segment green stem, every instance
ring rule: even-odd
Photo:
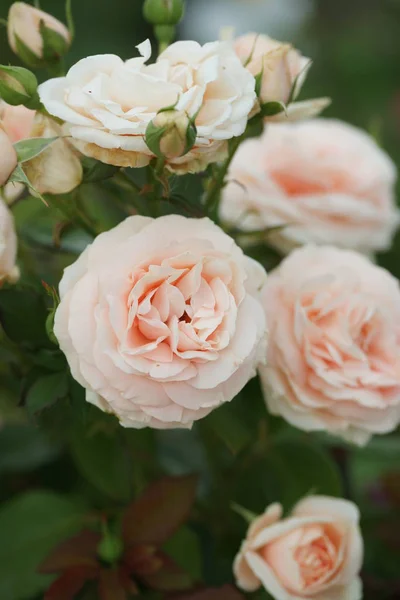
[[[238,148],[245,137],[245,133],[243,135],[232,139],[229,144],[229,152],[227,158],[218,169],[216,176],[211,181],[205,197],[205,206],[207,210],[215,220],[218,218],[218,212],[222,189],[225,185],[225,181],[228,170]]]

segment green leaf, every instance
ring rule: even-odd
[[[28,391],[25,401],[26,407],[30,415],[33,415],[56,403],[60,399],[66,397],[68,393],[68,379],[66,371],[45,376],[38,379],[35,382]]]
[[[170,597],[170,600],[246,600],[243,594],[237,590],[234,586],[228,584],[218,588],[206,588],[189,592],[185,594],[177,596]]]
[[[83,169],[83,183],[92,183],[100,181],[103,181],[112,177],[120,170],[120,168],[112,165],[106,164],[89,157],[83,157],[81,161]]]
[[[0,429],[0,472],[22,472],[32,470],[51,461],[58,455],[59,449],[58,445],[50,442],[43,432],[33,426],[24,424],[9,424]]]
[[[282,499],[285,505],[289,507],[305,496],[311,493],[334,496],[342,496],[342,485],[340,473],[336,464],[327,452],[320,446],[304,439],[297,440],[281,439],[283,440],[274,444],[271,452],[274,457],[282,463],[282,467],[285,473],[285,485]]]
[[[111,433],[98,432],[91,435],[81,429],[74,436],[71,443],[72,454],[78,468],[84,477],[93,485],[104,494],[115,500],[126,502],[131,498],[132,492],[133,476],[128,454],[121,438],[118,434],[118,430]]]
[[[277,102],[273,101],[275,102],[268,102],[262,105],[261,108],[261,113],[263,117],[271,117],[281,113],[285,111],[286,109],[285,104],[281,102]]]
[[[28,161],[38,156],[52,144],[58,139],[58,136],[50,138],[32,138],[19,141],[14,144],[14,147],[17,153],[18,162],[23,163]]]
[[[38,574],[37,569],[40,563],[54,546],[67,537],[74,534],[81,528],[83,521],[83,513],[81,508],[68,499],[51,492],[41,491],[34,491],[23,495],[11,501],[0,509],[0,600],[27,600],[38,594],[48,586],[49,577]]]
[[[181,524],[187,520],[195,498],[197,483],[197,476],[183,476],[181,477],[165,477],[155,482],[148,487],[143,494],[126,509],[123,519],[123,536],[127,545],[145,543],[160,545],[168,540]]]
[[[17,54],[23,62],[27,64],[30,68],[37,68],[43,65],[43,60],[28,48],[19,36],[14,32],[15,45],[16,45]]]
[[[202,563],[201,554],[198,537],[192,530],[187,527],[182,527],[163,545],[163,549],[169,557],[175,561],[175,563],[191,576],[194,582],[202,580]]]
[[[51,347],[52,345],[47,336],[45,325],[48,313],[47,309],[43,296],[28,288],[0,289],[0,321],[7,336],[13,341],[17,343],[29,345],[31,347]]]
[[[236,412],[233,404],[228,403],[215,410],[203,420],[201,426],[209,429],[224,442],[232,454],[237,454],[252,441],[254,433],[239,416]]]
[[[17,164],[17,166],[9,178],[9,182],[16,182],[21,183],[28,187],[36,197],[40,198],[42,202],[46,205],[47,204],[43,197],[35,188],[31,183],[29,179],[25,173],[21,164]]]

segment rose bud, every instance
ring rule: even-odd
[[[176,25],[182,18],[184,10],[184,5],[183,0],[146,0],[143,7],[143,15],[148,22],[154,25]]]
[[[23,105],[32,108],[36,107],[40,102],[37,92],[38,83],[34,74],[30,71],[22,67],[0,65],[0,96],[2,100],[13,106]]]
[[[171,159],[180,157],[188,153],[194,145],[196,138],[196,128],[193,122],[184,111],[179,111],[172,109],[159,112],[147,128],[146,133],[146,143],[149,148],[156,156]]]
[[[76,152],[65,138],[61,137],[49,147],[34,158],[24,163],[24,171],[33,187],[41,194],[63,194],[68,193],[81,183],[83,175],[82,166]],[[51,138],[57,136],[62,136],[62,131],[60,126],[55,122],[48,118],[38,114],[36,115],[34,124],[31,132],[30,137],[35,138]]]
[[[19,270],[16,265],[17,245],[17,237],[15,231],[13,216],[2,199],[0,197],[0,286],[5,281],[12,283],[17,282],[19,275]],[[3,148],[3,141],[0,136],[0,147]],[[0,163],[2,169],[3,166],[3,157]]]
[[[33,67],[41,66],[56,61],[67,52],[71,42],[71,34],[65,25],[50,15],[34,7],[22,2],[17,2],[11,5],[8,17],[8,40],[11,48],[24,62]]]
[[[0,187],[4,186],[17,165],[17,155],[11,141],[1,125],[0,126]]]

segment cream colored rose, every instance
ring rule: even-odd
[[[36,117],[29,137],[50,138],[59,136],[61,138],[54,142],[45,150],[36,157],[29,161],[24,163],[24,171],[33,187],[41,194],[63,194],[68,193],[74,189],[81,183],[83,175],[82,165],[75,150],[63,136],[61,127],[53,120],[38,114]]]
[[[197,137],[193,149],[185,156],[169,160],[168,164],[171,169],[185,172],[204,170],[209,163],[222,159],[226,153],[226,140],[242,134],[246,127],[248,116],[255,103],[255,80],[242,65],[229,44],[218,42],[201,45],[190,41],[173,43],[159,56],[155,64],[145,65],[152,52],[149,41],[137,46],[142,56],[124,62],[116,55],[93,56],[83,59],[70,69],[66,77],[49,80],[39,87],[40,97],[49,113],[65,121],[74,143],[83,153],[107,163],[125,167],[141,167],[147,165],[154,156],[146,145],[145,134],[148,125],[162,108],[173,106],[176,110],[185,112],[191,117],[196,116]]]
[[[13,218],[5,203],[0,198],[0,286],[3,281],[15,282],[19,276],[19,271],[16,265],[17,243],[17,239],[15,231]],[[2,144],[1,137],[0,138],[0,144]]]
[[[273,414],[280,415],[293,425],[307,431],[320,430],[335,434],[360,445],[365,444],[373,434],[394,431],[400,422],[400,290],[398,281],[387,272],[356,252],[327,247],[306,246],[293,252],[270,275],[265,286],[262,299],[270,332],[266,366],[259,368],[267,406]]]
[[[40,24],[43,23],[49,29],[60,35],[68,45],[71,41],[71,35],[65,25],[49,14],[23,2],[15,2],[11,6],[8,16],[8,39],[10,46],[15,53],[19,54],[17,37],[37,58],[42,58],[43,54],[43,40],[40,31]]]
[[[175,215],[155,219],[139,216],[130,217],[113,229],[98,236],[74,264],[66,269],[60,285],[61,302],[56,313],[54,331],[67,358],[74,378],[87,390],[87,400],[107,412],[114,413],[125,427],[146,427],[161,428],[188,427],[223,403],[232,399],[254,375],[260,357],[265,351],[265,319],[258,297],[260,287],[265,281],[266,273],[258,263],[246,257],[232,239],[208,219],[191,219]]]
[[[254,591],[262,586],[277,600],[362,600],[362,586],[359,574],[362,565],[363,551],[363,543],[359,527],[359,511],[353,503],[345,500],[322,496],[309,496],[298,503],[287,518],[282,518],[282,508],[280,504],[270,505],[264,514],[253,521],[234,563],[234,572],[238,587],[249,592]]]
[[[330,244],[359,250],[368,253],[389,248],[400,220],[395,198],[396,168],[385,152],[379,148],[373,139],[364,132],[340,121],[319,119],[297,124],[270,124],[261,138],[250,140],[241,145],[235,157],[229,173],[230,184],[224,190],[221,210],[222,220],[245,231],[262,230],[284,224],[282,229],[268,236],[268,241],[285,253],[294,247],[309,242],[321,244]]]
[[[261,76],[259,95],[259,100],[261,104],[273,102],[280,102],[287,106],[285,111],[273,117],[268,117],[267,120],[296,120],[316,116],[331,102],[326,98],[295,103],[306,78],[311,62],[309,58],[302,56],[300,52],[287,43],[283,43],[261,34],[250,33],[237,38],[234,42],[234,49],[243,64],[254,77]]]

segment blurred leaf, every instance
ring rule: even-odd
[[[281,102],[275,101],[271,101],[273,102],[268,102],[262,105],[261,108],[261,113],[263,117],[269,117],[274,116],[286,110],[285,104]]]
[[[48,313],[47,309],[43,296],[30,289],[13,288],[0,290],[0,320],[5,332],[10,339],[17,343],[25,343],[35,347],[40,346],[50,347],[51,344],[47,336],[45,325]]]
[[[284,440],[274,444],[272,452],[281,462],[286,474],[285,480],[284,501],[287,506],[291,506],[304,496],[311,493],[338,496],[342,496],[342,485],[339,471],[335,463],[326,451],[321,447],[306,440]]]
[[[75,536],[71,537],[54,548],[40,565],[39,570],[42,573],[57,573],[73,567],[94,567],[98,565],[97,556],[97,548],[101,538],[99,534],[89,530],[84,530]]]
[[[110,435],[101,431],[91,435],[81,429],[73,436],[71,444],[72,454],[77,466],[85,478],[104,494],[115,500],[126,502],[131,498],[133,478],[132,471],[127,452],[117,431]]]
[[[213,434],[220,438],[226,445],[230,451],[234,454],[238,453],[253,440],[254,433],[239,416],[236,412],[236,408],[232,403],[227,403],[215,410],[202,421],[201,426],[212,430]]]
[[[187,527],[182,527],[162,546],[167,555],[173,559],[177,565],[178,565],[191,576],[194,582],[199,582],[202,578],[202,565],[201,554],[198,537],[192,530]]]
[[[122,585],[119,575],[119,571],[109,568],[111,569],[102,569],[100,573],[99,585],[98,589],[99,593],[99,600],[128,600],[128,597]]]
[[[37,567],[52,548],[64,538],[70,535],[82,526],[83,518],[82,509],[68,499],[51,492],[41,491],[34,491],[21,496],[2,506],[0,510],[0,600],[24,600],[30,598],[47,587],[49,578],[37,573]]]
[[[170,600],[244,600],[245,598],[243,594],[237,590],[234,586],[230,585],[226,585],[219,588],[208,588],[190,592],[182,595],[171,597]]]
[[[183,476],[181,477],[165,477],[151,484],[139,498],[126,509],[123,519],[123,536],[127,545],[146,543],[159,545],[164,543],[188,517],[193,503],[194,503],[197,485],[197,476]]]
[[[83,169],[83,182],[88,183],[92,183],[102,181],[110,178],[114,176],[121,168],[115,166],[103,163],[92,158],[87,157],[83,157],[81,160]]]
[[[28,161],[32,159],[41,154],[41,153],[58,139],[58,135],[57,137],[47,138],[31,138],[19,141],[14,144],[14,147],[17,153],[18,162],[23,163]]]
[[[24,424],[11,424],[3,427],[0,431],[0,471],[7,471],[22,472],[34,469],[53,460],[57,455],[59,451],[58,445],[50,442],[45,435],[38,429],[32,426]]]
[[[166,555],[159,555],[162,559],[162,565],[152,573],[141,575],[141,579],[152,589],[165,592],[186,590],[192,587],[193,583],[192,577]]]
[[[82,589],[87,581],[94,579],[96,575],[96,571],[91,568],[83,567],[78,568],[69,569],[53,582],[45,594],[44,600],[75,600],[77,596],[76,596]]]
[[[67,396],[68,392],[68,377],[66,371],[44,376],[36,380],[27,393],[25,403],[27,410],[30,415],[33,415],[54,404],[59,400]]]

